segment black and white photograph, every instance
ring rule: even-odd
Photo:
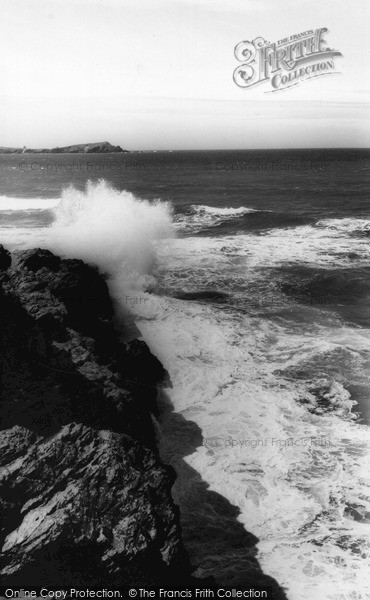
[[[370,600],[370,4],[361,0],[0,0],[0,600],[176,599]]]

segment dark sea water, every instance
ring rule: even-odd
[[[222,577],[236,582],[244,565],[232,542],[212,553],[206,539],[216,527],[221,537],[227,526],[227,516],[207,503],[197,485],[198,477],[240,510],[239,521],[258,538],[258,558],[265,572],[279,580],[292,600],[334,599],[355,600],[368,598],[370,503],[369,453],[370,395],[370,151],[361,150],[308,150],[302,151],[169,152],[96,155],[0,155],[0,243],[12,248],[39,245],[96,262],[110,275],[111,290],[124,307],[134,312],[143,335],[171,374],[173,389],[168,391],[174,414],[197,426],[202,442],[197,442],[190,426],[179,430],[178,419],[164,420],[163,454],[179,473],[173,496],[181,505],[185,542],[202,575],[221,573]],[[204,539],[194,534],[201,524]]]

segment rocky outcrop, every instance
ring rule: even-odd
[[[54,153],[113,153],[111,152],[118,153],[127,152],[127,150],[123,150],[120,146],[114,146],[107,142],[100,142],[96,143],[80,144],[70,146],[53,148],[48,151]],[[29,152],[29,150],[26,151]]]
[[[57,147],[49,149],[35,149],[23,147],[24,148],[10,147],[0,147],[0,154],[19,154],[30,153],[34,154],[45,153],[119,153],[128,152],[128,150],[124,150],[119,146],[114,146],[108,142],[100,142],[96,143],[78,144],[63,147]]]
[[[9,252],[0,243],[0,271],[6,270],[10,267],[11,263],[11,256]]]
[[[177,508],[170,497],[174,472],[161,463],[157,450],[153,420],[156,410],[157,385],[167,379],[167,373],[142,340],[123,341],[119,330],[114,328],[114,311],[105,280],[96,269],[78,260],[62,259],[43,249],[14,253],[11,267],[9,253],[0,246],[0,544],[1,552],[0,577],[3,585],[80,585],[167,584],[173,581],[180,583],[188,579],[189,565],[181,543]]]

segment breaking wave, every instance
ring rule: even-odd
[[[52,208],[58,204],[60,200],[59,198],[50,199],[42,198],[26,198],[12,197],[4,195],[0,195],[0,212],[7,211],[16,211],[25,210],[29,211],[34,210],[46,210]]]
[[[170,204],[158,201],[152,202],[141,199],[126,191],[118,191],[102,180],[97,183],[88,183],[85,191],[79,191],[72,187],[63,192],[60,202],[53,210],[55,221],[49,229],[46,242],[47,246],[56,252],[68,257],[77,257],[97,265],[106,273],[114,277],[125,275],[137,287],[144,286],[156,264],[155,241],[172,235],[172,212]]]

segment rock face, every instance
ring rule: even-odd
[[[2,585],[79,585],[168,584],[173,581],[180,583],[188,580],[189,565],[181,543],[178,514],[170,493],[174,477],[172,471],[161,463],[157,451],[153,418],[156,411],[157,387],[168,375],[141,339],[123,342],[113,325],[113,308],[106,283],[96,269],[78,260],[64,260],[43,249],[15,253],[10,268],[10,254],[0,247],[0,546],[1,550],[0,577]]]
[[[10,267],[11,263],[11,256],[9,252],[0,244],[0,271],[6,270]]]
[[[0,147],[0,154],[4,154],[43,153],[119,153],[128,152],[127,150],[123,150],[120,146],[114,146],[108,142],[96,142],[98,143],[77,144],[64,147],[59,147],[48,149],[34,149],[23,147],[24,148]]]

